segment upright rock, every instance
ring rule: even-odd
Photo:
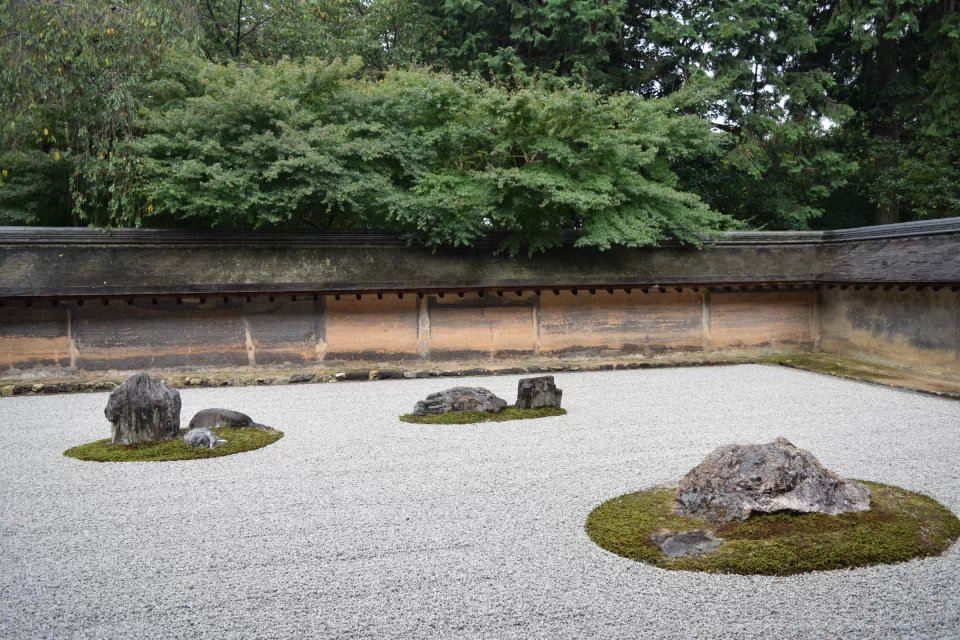
[[[111,392],[104,416],[112,423],[112,443],[117,444],[134,444],[156,442],[177,438],[179,432],[181,401],[178,391],[162,381],[153,380],[145,373],[138,373],[128,379]]]
[[[428,395],[426,399],[417,402],[413,413],[417,415],[438,414],[451,412],[472,411],[498,413],[509,404],[485,388],[475,387],[455,387],[445,391]]]
[[[553,376],[539,376],[541,377],[523,378],[519,381],[516,407],[522,409],[529,409],[545,407],[561,407],[562,390],[556,387]]]
[[[253,428],[265,430],[273,430],[269,427],[256,423],[247,415],[236,411],[219,408],[207,408],[196,413],[190,422],[189,426],[191,429],[198,428],[206,428],[210,429],[218,427],[235,428]]]
[[[701,517],[714,522],[745,520],[754,512],[768,513],[777,511],[816,512],[831,515],[869,510],[871,494],[869,488],[859,483],[845,480],[826,468],[808,451],[799,449],[782,437],[771,443],[752,445],[728,445],[717,448],[680,480],[673,509],[680,515]]]

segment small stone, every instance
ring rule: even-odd
[[[723,539],[716,537],[711,531],[702,529],[690,531],[674,531],[662,529],[651,535],[651,540],[658,545],[663,553],[670,558],[699,556],[716,550],[722,544]]]
[[[414,410],[414,415],[438,414],[451,412],[474,411],[498,413],[507,406],[507,402],[486,389],[479,387],[455,387],[445,391],[428,395],[426,399],[416,403]]]
[[[334,374],[333,378],[336,380],[346,380],[347,374],[344,372],[339,372],[335,374]]]
[[[403,373],[403,377],[409,379],[413,379],[426,378],[430,376],[429,371],[407,371]]]
[[[194,386],[198,386],[202,384],[202,378],[193,377],[195,378],[190,378],[185,382],[189,385]]]
[[[529,409],[545,407],[561,407],[562,390],[556,387],[553,376],[541,376],[530,378],[522,378],[518,383],[518,391],[516,407],[522,409]]]
[[[233,410],[218,408],[208,408],[197,412],[191,420],[189,425],[190,429],[205,428],[209,429],[218,427],[233,428],[252,428],[264,430],[273,430],[269,427],[256,423],[247,415]]]
[[[399,379],[403,378],[403,372],[395,370],[372,370],[369,375],[369,380],[378,380]]]
[[[183,435],[183,441],[188,445],[194,447],[212,449],[226,443],[227,440],[220,438],[210,428],[192,428]]]
[[[39,383],[36,383],[31,385],[31,391],[35,393],[40,393],[44,391],[44,385]]]
[[[305,383],[310,382],[314,380],[316,376],[312,373],[296,373],[291,375],[289,379],[289,383]]]
[[[702,517],[711,522],[728,522],[734,520],[745,520],[754,512],[770,513],[779,511],[816,512],[831,515],[869,510],[871,491],[862,484],[844,479],[826,468],[809,452],[796,447],[784,438],[778,438],[771,443],[750,445],[731,444],[717,448],[680,480],[673,508],[678,515]]]
[[[9,397],[14,395],[15,385],[6,385],[0,388],[0,397]]]
[[[138,373],[128,379],[111,392],[104,414],[112,424],[112,444],[133,444],[155,442],[173,439],[179,434],[181,400],[178,391],[162,381],[154,380],[145,373]]]

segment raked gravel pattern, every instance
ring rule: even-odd
[[[483,385],[512,402],[519,376],[182,390],[184,424],[200,408],[220,406],[239,410],[287,432],[282,441],[255,452],[208,460],[166,463],[91,463],[62,457],[64,448],[109,434],[103,414],[107,393],[0,399],[0,638],[296,639],[301,638],[631,638],[960,638],[960,550],[956,544],[944,556],[896,565],[782,578],[723,576],[664,571],[614,556],[591,543],[583,528],[591,508],[613,496],[678,479],[715,446],[732,442],[761,442],[783,435],[844,475],[894,484],[929,495],[960,512],[960,403],[773,366],[739,366],[557,374],[568,416],[538,420],[461,426],[409,425],[396,420],[426,394],[457,384]]]

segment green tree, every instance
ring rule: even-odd
[[[835,61],[836,98],[849,104],[857,113],[844,131],[843,148],[859,161],[861,170],[845,204],[859,208],[861,221],[886,223],[910,218],[960,214],[960,130],[956,116],[960,102],[960,11],[953,2],[936,0],[911,0],[895,3],[878,0],[861,0],[849,3],[837,3],[825,33],[824,51]]]
[[[339,228],[373,226],[404,230],[412,240],[432,246],[470,244],[500,235],[502,250],[535,252],[561,243],[567,230],[580,231],[579,245],[607,248],[613,245],[648,246],[672,237],[691,243],[731,222],[679,188],[671,163],[703,153],[712,144],[706,122],[694,116],[676,116],[674,102],[626,95],[606,97],[582,88],[549,89],[536,82],[512,88],[479,80],[423,71],[392,71],[382,79],[356,80],[359,61],[348,63],[291,62],[253,67],[207,65],[199,74],[199,91],[150,113],[146,135],[130,143],[127,153],[138,170],[141,197],[152,214],[122,221],[135,224],[158,220],[197,221],[210,226]]]
[[[102,222],[104,209],[121,206],[128,184],[103,182],[101,178],[121,142],[130,136],[143,98],[144,79],[177,47],[189,40],[189,21],[182,13],[163,2],[143,2],[133,5],[104,0],[78,0],[69,3],[52,0],[1,0],[0,54],[6,62],[0,69],[0,105],[5,116],[0,143],[0,221],[26,223]],[[119,175],[114,167],[109,174]]]
[[[368,72],[382,73],[389,67],[420,62],[432,56],[436,37],[436,24],[423,6],[411,0],[238,0],[193,0],[203,35],[200,47],[211,61],[275,62],[286,56],[297,61],[306,57],[333,58],[347,58],[356,54],[363,59]]]
[[[532,2],[517,0],[423,0],[422,4],[442,27],[441,36],[437,51],[437,62],[451,69],[483,72],[489,77],[506,78],[517,74],[544,73],[573,78],[600,88],[608,84],[608,62],[619,37],[624,0],[540,0]]]

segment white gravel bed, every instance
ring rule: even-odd
[[[955,544],[945,556],[897,565],[781,578],[724,576],[664,571],[615,556],[592,544],[583,528],[590,509],[609,497],[677,479],[715,446],[731,442],[759,442],[783,435],[844,475],[890,483],[927,494],[960,512],[960,403],[783,368],[751,365],[557,374],[568,416],[536,420],[461,426],[409,425],[396,420],[424,395],[456,384],[482,385],[513,402],[518,376],[183,390],[183,424],[200,408],[219,406],[239,410],[287,432],[285,438],[261,450],[212,460],[163,463],[91,463],[62,457],[67,447],[108,435],[105,393],[0,399],[0,638],[177,639],[405,638],[651,638],[960,638],[960,548]]]

